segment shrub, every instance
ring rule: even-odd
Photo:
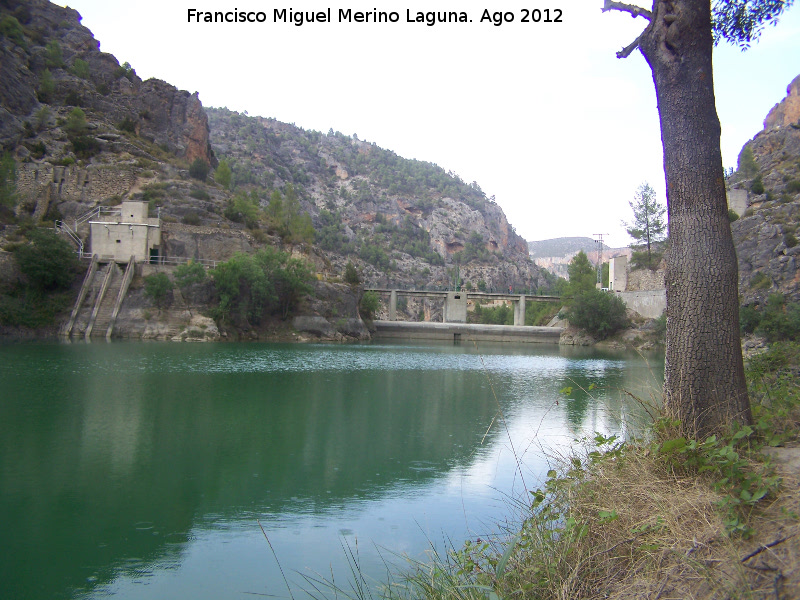
[[[76,59],[73,63],[72,67],[70,68],[70,72],[74,75],[84,80],[88,80],[90,76],[90,70],[88,62],[84,60],[80,59]]]
[[[792,232],[786,232],[783,237],[785,245],[790,248],[797,246],[798,242],[797,238],[795,236]]]
[[[47,43],[44,56],[47,67],[52,68],[62,68],[64,65],[63,57],[61,48],[59,44],[56,40],[52,40]]]
[[[226,160],[222,160],[215,171],[214,176],[215,181],[219,184],[225,189],[229,189],[230,187],[232,176],[232,172]]]
[[[728,217],[730,222],[734,222],[740,218],[738,214],[733,209],[729,209],[728,212]]]
[[[189,168],[189,176],[200,181],[205,181],[207,177],[210,170],[209,164],[203,159],[198,157],[192,163]]]
[[[66,96],[64,102],[65,105],[69,106],[80,107],[83,103],[83,98],[76,91],[72,90]]]
[[[14,207],[17,202],[17,185],[16,164],[13,157],[10,152],[5,152],[0,157],[0,207]]]
[[[130,63],[126,61],[119,67],[115,71],[115,78],[119,79],[123,77],[127,78],[130,81],[132,81],[136,74]]]
[[[765,337],[771,342],[782,340],[793,340],[800,337],[800,303],[791,303],[787,305],[783,296],[777,293],[769,295],[766,304],[761,312],[759,322],[755,329],[756,333]]]
[[[182,217],[181,221],[182,223],[194,226],[200,226],[201,222],[199,215],[195,212],[188,212]]]
[[[361,282],[358,272],[355,266],[352,261],[348,261],[345,270],[344,277],[344,281],[348,284],[352,286],[358,286]]]
[[[284,319],[296,304],[303,293],[310,293],[313,289],[309,284],[313,274],[305,261],[293,258],[287,253],[268,247],[260,250],[252,255],[237,253],[228,261],[219,264],[211,274],[219,297],[219,306],[215,312],[217,317],[224,320],[231,316],[257,324],[265,313],[279,313]]]
[[[791,193],[795,193],[800,192],[800,180],[791,180],[786,185],[786,192]]]
[[[362,318],[372,320],[380,307],[380,300],[378,294],[373,291],[368,291],[363,294],[359,304],[359,308]]]
[[[137,121],[129,117],[125,117],[123,120],[118,123],[118,128],[123,131],[126,131],[131,133],[135,133],[136,129]]]
[[[613,294],[596,290],[590,290],[576,296],[571,307],[568,312],[568,317],[571,323],[584,330],[593,336],[602,340],[613,334],[627,325],[626,306],[620,298]]]
[[[750,187],[750,191],[755,194],[759,195],[764,193],[765,191],[761,175],[757,175],[753,180]]]
[[[55,91],[55,82],[49,69],[45,69],[42,73],[39,80],[39,87],[37,91],[37,96],[40,102],[45,103],[49,103]]]
[[[193,188],[189,193],[190,197],[201,200],[209,200],[210,196],[205,190],[198,188]]]
[[[159,272],[144,278],[145,288],[145,294],[153,300],[157,307],[161,307],[166,299],[168,294],[172,289],[172,283],[166,273]]]
[[[180,265],[174,269],[174,280],[177,286],[181,289],[187,288],[188,286],[205,281],[206,277],[206,270],[200,263],[189,261],[188,263]]]
[[[45,291],[64,289],[70,286],[74,276],[77,261],[74,249],[64,237],[59,236],[52,230],[33,229],[27,234],[32,243],[18,247],[15,253],[15,258],[21,272],[27,277],[29,285],[36,290]]]
[[[756,289],[768,289],[772,284],[770,277],[763,272],[759,271],[752,276],[750,280],[750,284],[751,288]]]
[[[761,315],[756,309],[754,305],[747,305],[740,308],[739,316],[740,328],[742,335],[753,333],[760,323]]]
[[[14,17],[10,15],[4,15],[0,21],[0,35],[9,39],[22,48],[26,49],[27,45],[24,38],[24,31],[18,20]]]

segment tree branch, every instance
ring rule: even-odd
[[[605,0],[602,12],[613,10],[630,13],[632,17],[642,16],[649,21],[652,17],[651,11],[634,5],[627,4],[613,0]]]
[[[626,58],[638,47],[641,37],[641,33],[633,42],[621,50],[616,53],[617,58],[621,59]]]

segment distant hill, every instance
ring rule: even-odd
[[[587,253],[597,251],[596,241],[592,238],[586,237],[562,237],[550,239],[528,242],[529,254],[531,258],[565,256],[571,256],[582,250]]]
[[[560,277],[568,278],[567,267],[572,258],[580,251],[584,251],[592,263],[597,262],[597,245],[594,239],[587,237],[563,237],[552,239],[528,242],[529,254],[536,265],[543,268]],[[622,254],[630,255],[630,248],[611,248],[604,244],[602,248],[601,262],[606,262],[612,257]]]

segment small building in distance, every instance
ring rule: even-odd
[[[97,254],[100,261],[113,261],[119,263],[128,263],[133,256],[137,263],[158,262],[161,245],[161,227],[160,218],[150,218],[148,214],[149,208],[146,202],[125,201],[118,208],[110,209],[99,212],[95,219],[89,221],[90,229],[90,246],[92,254]]]

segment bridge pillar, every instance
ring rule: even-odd
[[[391,290],[390,294],[389,313],[389,321],[396,321],[397,299],[397,290]]]
[[[448,292],[445,301],[443,316],[443,322],[458,323],[466,323],[467,319],[467,294],[464,292]]]
[[[526,300],[524,294],[521,294],[518,302],[515,303],[514,320],[514,326],[524,326],[525,322]]]

